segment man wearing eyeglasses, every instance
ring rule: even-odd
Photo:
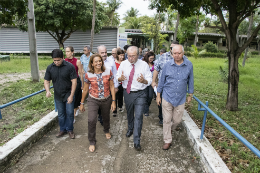
[[[154,66],[154,68],[152,84],[151,84],[154,89],[155,86],[158,87],[158,84],[156,84],[156,80],[158,76],[158,80],[159,82],[162,72],[162,70],[165,64],[172,59],[173,59],[172,52],[171,53],[172,48],[176,45],[179,45],[179,42],[177,41],[172,41],[171,45],[170,46],[170,51],[162,54],[159,58],[157,62]],[[159,116],[158,114],[159,120],[159,124],[162,125],[163,125],[163,119],[162,110],[162,106],[160,106],[162,105],[158,106],[159,110]],[[187,58],[184,54],[183,58]]]
[[[130,137],[133,133],[134,143],[134,148],[139,151],[141,150],[140,140],[143,121],[144,106],[145,106],[147,95],[147,86],[151,85],[152,79],[152,75],[149,67],[147,63],[137,58],[139,53],[137,46],[132,46],[127,49],[128,60],[123,61],[120,65],[117,72],[116,78],[121,82],[124,89],[123,93],[124,95],[124,99],[127,112],[128,126],[128,130],[125,137]]]

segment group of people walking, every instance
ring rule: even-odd
[[[107,139],[111,139],[110,128],[110,110],[115,118],[119,110],[123,113],[123,101],[127,112],[128,128],[126,137],[133,135],[134,141],[134,148],[139,151],[141,150],[141,144],[140,140],[143,121],[143,115],[149,116],[149,107],[152,101],[154,93],[157,87],[157,93],[156,101],[158,105],[160,122],[163,121],[164,150],[169,149],[172,139],[171,132],[171,128],[175,128],[181,121],[184,109],[186,99],[187,87],[189,92],[188,102],[190,102],[194,90],[193,77],[193,67],[191,62],[184,55],[183,46],[174,41],[170,51],[162,54],[155,64],[155,54],[151,51],[147,52],[144,57],[140,59],[138,47],[130,46],[125,50],[118,48],[113,49],[111,57],[107,57],[107,48],[103,45],[98,46],[96,55],[91,53],[89,46],[84,46],[84,53],[79,60],[73,57],[74,49],[70,45],[66,49],[66,54],[67,58],[64,60],[62,51],[58,49],[53,50],[51,55],[53,59],[53,63],[48,66],[46,70],[44,85],[46,90],[46,98],[51,96],[49,88],[52,80],[54,88],[54,97],[59,119],[60,131],[55,137],[60,137],[69,132],[70,138],[74,139],[75,135],[73,131],[73,121],[79,110],[85,111],[84,103],[88,105],[88,139],[90,144],[89,149],[91,152],[95,152],[96,140],[96,124],[98,119],[103,126],[103,130]]]

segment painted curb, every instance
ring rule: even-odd
[[[213,147],[206,137],[205,138],[204,136],[202,140],[200,140],[201,131],[194,122],[189,115],[185,109],[184,114],[182,120],[182,124],[184,128],[185,128],[191,145],[194,149],[196,153],[200,156],[200,160],[203,166],[204,166],[204,170],[209,173],[231,173],[231,172],[223,161]]]
[[[18,161],[20,157],[30,149],[34,143],[41,139],[46,133],[50,131],[52,127],[56,124],[58,120],[57,115],[58,117],[58,113],[54,111],[52,111],[37,122],[35,123],[31,126],[15,137],[4,145],[0,147],[0,172],[4,172],[7,168],[14,164]]]

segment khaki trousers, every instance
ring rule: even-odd
[[[171,129],[175,130],[177,126],[182,120],[183,113],[184,111],[185,103],[176,107],[173,106],[173,105],[162,98],[162,104],[163,122],[163,134],[164,142],[166,143],[170,143],[172,142],[172,138]]]

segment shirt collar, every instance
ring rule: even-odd
[[[187,60],[183,55],[183,63],[179,66],[186,65],[187,65]],[[171,65],[176,65],[175,61],[174,60],[173,58],[171,61]]]

